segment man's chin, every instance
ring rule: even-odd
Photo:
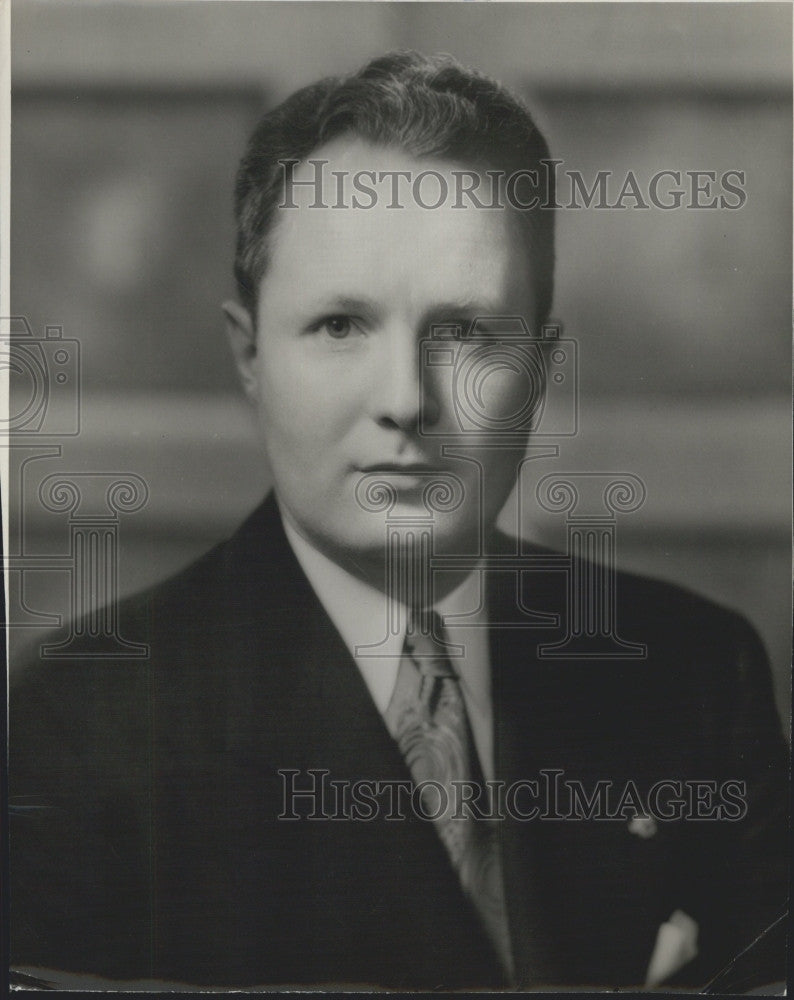
[[[334,547],[337,561],[352,561],[373,566],[382,566],[394,559],[413,561],[425,559],[431,555],[460,556],[481,554],[481,531],[477,521],[463,521],[450,515],[429,515],[424,506],[400,502],[385,515],[360,515],[346,524],[346,530],[335,539]]]

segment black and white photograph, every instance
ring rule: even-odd
[[[778,995],[787,994],[792,630],[792,8],[789,3],[173,0],[3,0],[5,79],[0,328],[2,505],[7,663],[3,894],[7,983],[18,992],[629,992]]]

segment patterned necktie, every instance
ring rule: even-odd
[[[438,615],[433,612],[421,616],[421,627],[416,631],[414,619],[409,620],[404,650],[394,691],[384,718],[408,765],[416,786],[422,786],[421,801],[425,815],[431,817],[465,893],[474,905],[508,977],[512,979],[513,966],[503,882],[497,821],[474,817],[469,808],[455,810],[461,793],[451,782],[476,781],[481,788],[482,780],[458,677],[437,637],[443,636],[443,626]],[[447,794],[448,808],[443,811],[444,799],[435,783],[441,784]]]

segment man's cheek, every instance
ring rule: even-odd
[[[498,372],[494,373],[490,380],[491,384],[487,387],[485,396],[489,412],[495,418],[501,420],[508,420],[512,417],[516,417],[516,422],[520,425],[526,413],[527,406],[531,406],[536,395],[534,386],[525,373],[519,373],[503,369]],[[519,429],[511,427],[510,430]]]

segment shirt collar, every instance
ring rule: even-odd
[[[286,536],[305,574],[359,668],[381,713],[385,711],[392,694],[404,644],[406,613],[399,615],[400,627],[396,633],[388,629],[389,601],[384,593],[353,576],[314,547],[282,516]],[[446,630],[450,642],[465,646],[466,655],[453,657],[452,661],[466,693],[476,705],[484,707],[490,704],[490,678],[488,648],[487,616],[480,572],[475,568],[456,588],[436,603],[435,608],[446,621]],[[453,618],[466,615],[466,625],[457,624]]]

